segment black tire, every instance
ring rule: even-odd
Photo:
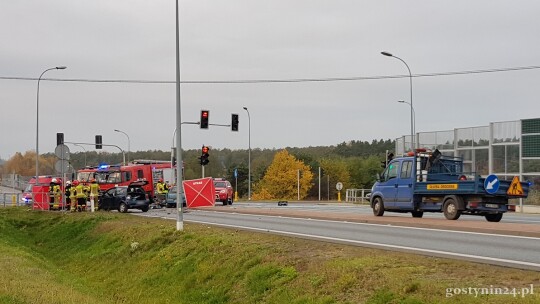
[[[378,197],[377,196],[374,200],[373,207],[373,214],[376,216],[383,216],[384,212],[384,204],[382,198]]]
[[[443,212],[446,219],[451,220],[456,220],[460,217],[461,213],[461,210],[459,210],[459,206],[453,198],[448,198],[445,202],[443,206]]]
[[[223,203],[222,204],[225,206],[229,203],[227,202],[229,201],[225,200],[221,202]]]
[[[144,212],[148,212],[149,210],[149,206],[145,206],[141,208],[141,211]]]
[[[228,199],[228,205],[232,205],[233,203],[233,198],[232,197]]]
[[[122,213],[127,213],[128,209],[129,209],[126,203],[121,203],[118,208],[118,211]]]
[[[498,213],[496,214],[486,214],[485,217],[488,222],[500,222],[503,216],[503,213]]]
[[[411,214],[412,212],[412,217],[417,218],[422,218],[424,213],[423,211],[412,211]]]

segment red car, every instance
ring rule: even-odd
[[[215,194],[215,201],[220,201],[225,205],[232,205],[233,201],[233,188],[230,182],[224,179],[220,178],[215,178],[214,180]]]

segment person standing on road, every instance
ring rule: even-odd
[[[156,193],[157,202],[155,203],[155,207],[158,208],[160,208],[162,203],[165,199],[166,193],[167,195],[168,190],[166,190],[166,186],[162,179],[159,179],[157,184],[156,185]]]
[[[81,183],[77,182],[79,181],[74,181],[75,189],[75,196],[77,201],[75,210],[72,207],[72,211],[77,211],[82,211],[86,209],[86,202],[87,198],[86,193],[87,191],[86,186]]]
[[[59,200],[61,193],[60,185],[59,184],[57,179],[53,178],[50,183],[49,188],[49,198],[50,196],[49,205],[49,210],[52,210],[59,207]]]
[[[72,182],[68,180],[69,181],[66,181],[65,191],[64,191],[66,203],[65,206],[66,206],[66,210],[70,211],[70,207],[72,203],[71,200]]]

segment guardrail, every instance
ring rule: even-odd
[[[346,189],[346,194],[345,201],[348,202],[356,202],[365,203],[369,202],[369,198],[371,194],[371,189]]]

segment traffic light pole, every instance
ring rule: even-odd
[[[118,146],[117,145],[107,144],[100,144],[103,146],[109,146],[118,148],[122,153],[123,157],[123,163],[125,166],[126,162],[125,151]],[[78,145],[88,145],[93,146],[96,144],[94,143],[82,143],[70,142],[64,141],[64,143]]]

